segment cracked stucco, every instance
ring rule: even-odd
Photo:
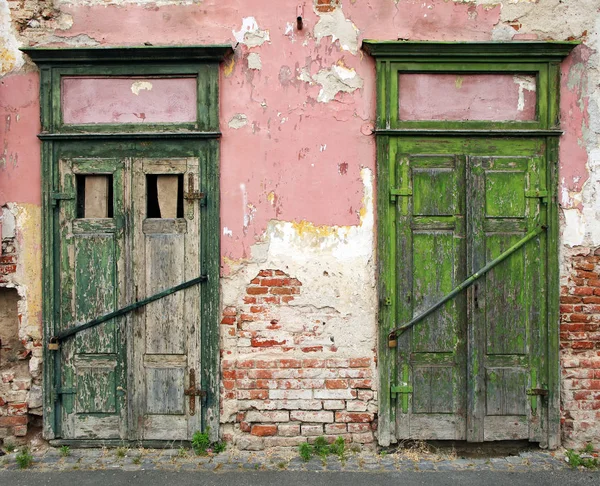
[[[19,69],[24,63],[22,54],[18,49],[18,44],[11,22],[11,14],[6,1],[2,0],[0,3],[0,77],[14,70]]]
[[[373,172],[365,167],[360,172],[364,192],[359,224],[354,226],[318,226],[306,221],[295,222],[276,220],[271,220],[262,239],[252,246],[250,259],[230,263],[231,273],[222,279],[222,307],[235,306],[242,301],[245,288],[261,269],[268,268],[280,269],[302,282],[302,292],[288,305],[277,309],[283,323],[305,323],[307,311],[314,319],[325,315],[327,323],[320,338],[335,343],[337,350],[332,356],[339,358],[371,354],[375,343],[377,302],[376,298],[375,263],[373,256],[374,232]],[[236,338],[222,334],[223,349],[228,353],[228,359],[239,356],[235,346]],[[252,353],[253,358],[258,357],[258,353]]]

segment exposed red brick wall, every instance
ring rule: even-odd
[[[3,238],[0,253],[0,284],[8,283],[8,276],[16,272],[17,264],[17,260],[16,249],[13,238]]]
[[[322,13],[325,12],[330,12],[334,10],[338,7],[340,3],[339,0],[314,0],[316,9],[317,11]]]
[[[338,351],[334,342],[324,329],[329,318],[334,316],[336,311],[332,309],[318,310],[297,303],[301,298],[302,284],[299,280],[278,269],[263,269],[250,281],[238,306],[229,306],[224,309],[221,322],[223,335],[230,343],[222,361],[222,380],[221,385],[225,439],[235,442],[238,448],[255,450],[273,447],[291,447],[323,435],[330,441],[341,435],[349,442],[372,443],[377,425],[377,399],[373,356],[362,356],[350,358],[334,357]]]
[[[346,359],[294,358],[275,358],[236,360],[222,360],[222,387],[224,400],[236,400],[235,432],[246,435],[235,439],[239,448],[258,449],[271,447],[294,446],[323,435],[331,441],[340,435],[349,442],[370,443],[374,441],[373,431],[377,429],[376,402],[376,393],[373,388],[372,357]]]
[[[220,324],[231,327],[224,332],[237,338],[236,349],[239,353],[251,353],[268,351],[285,352],[300,351],[304,353],[314,353],[324,351],[337,351],[335,344],[329,339],[321,335],[328,316],[326,312],[320,312],[318,318],[311,319],[310,314],[306,313],[302,318],[293,318],[287,314],[283,321],[281,309],[291,303],[301,292],[302,282],[279,270],[267,269],[260,271],[247,287],[242,304],[237,307],[225,307]]]
[[[578,446],[590,442],[596,443],[600,434],[600,249],[590,249],[572,257],[569,264],[569,275],[561,288],[560,307],[561,320],[560,325],[561,364],[562,380],[561,387],[562,425],[563,439],[566,446]]]

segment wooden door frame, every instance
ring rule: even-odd
[[[219,183],[219,63],[233,51],[229,45],[208,45],[202,46],[83,48],[26,48],[22,49],[40,69],[40,95],[42,132],[37,136],[41,139],[42,183],[42,277],[46,291],[43,300],[43,358],[44,362],[43,385],[43,434],[46,439],[60,439],[59,387],[60,360],[57,352],[48,349],[49,339],[57,333],[59,292],[55,285],[59,265],[56,260],[57,237],[57,208],[60,201],[58,173],[56,156],[59,144],[91,144],[108,141],[146,142],[160,140],[176,143],[183,141],[205,140],[212,147],[203,156],[202,190],[207,194],[201,214],[202,235],[201,248],[201,265],[209,279],[202,287],[200,312],[202,325],[201,340],[204,344],[201,367],[201,382],[207,393],[203,414],[203,428],[209,428],[212,440],[216,440],[219,432],[219,280],[220,258]],[[77,125],[66,125],[62,119],[61,96],[61,76],[195,76],[197,80],[197,121],[190,123]]]
[[[410,136],[479,137],[535,137],[545,140],[548,169],[548,254],[547,258],[548,278],[548,416],[548,448],[557,448],[560,442],[559,305],[559,272],[558,255],[559,235],[557,191],[558,187],[558,142],[561,134],[559,116],[560,64],[579,42],[449,42],[364,40],[362,48],[376,60],[377,117],[376,121],[377,161],[378,264],[377,271],[379,302],[378,318],[379,411],[378,441],[380,445],[386,446],[397,441],[395,426],[396,410],[390,391],[398,375],[396,351],[388,347],[388,334],[399,325],[395,318],[397,314],[395,214],[390,205],[390,140],[396,137]],[[528,122],[494,121],[403,121],[398,119],[398,75],[399,71],[414,73],[507,73],[526,72],[535,75],[537,80],[537,103],[535,120]]]

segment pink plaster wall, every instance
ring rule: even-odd
[[[10,75],[0,79],[0,206],[10,202],[41,204],[40,145],[37,135],[40,131],[39,81],[37,73],[29,73],[18,75]]]
[[[141,123],[160,123],[195,122],[197,118],[196,108],[197,104],[197,78],[115,78],[65,77],[62,81],[61,91],[63,114],[63,123],[68,124]]]
[[[399,74],[399,116],[402,121],[427,120],[455,120],[460,121],[475,120],[498,121],[530,121],[535,119],[536,111],[536,95],[534,90],[528,90],[521,87],[513,74],[488,74],[415,74]],[[535,87],[535,77],[528,75],[519,77]]]
[[[589,177],[587,166],[588,159],[583,132],[589,123],[588,100],[583,94],[587,83],[587,78],[585,74],[585,66],[591,54],[591,50],[585,44],[577,47],[569,57],[562,63],[561,92],[560,105],[561,127],[564,133],[560,140],[559,153],[560,164],[559,169],[560,184],[569,192],[580,192]],[[581,209],[581,204],[573,202],[570,197],[568,201],[560,198],[561,205],[566,208],[577,207]]]
[[[254,243],[263,237],[268,223],[274,219],[293,221],[307,220],[316,225],[358,225],[364,190],[359,174],[363,166],[375,171],[375,143],[370,131],[376,115],[374,62],[368,55],[341,49],[339,42],[330,36],[317,41],[313,33],[318,18],[310,0],[304,2],[304,30],[294,29],[297,3],[256,0],[206,0],[192,5],[99,5],[89,6],[65,5],[60,7],[73,21],[68,29],[55,31],[55,40],[86,39],[99,45],[171,45],[229,43],[236,45],[233,31],[240,30],[243,18],[254,17],[260,29],[269,31],[269,42],[250,48],[242,44],[236,46],[234,59],[221,67],[221,214],[223,256],[230,259],[247,258]],[[487,6],[441,0],[386,0],[356,1],[344,0],[342,11],[348,22],[353,22],[358,30],[358,46],[362,39],[461,40],[490,40],[494,29],[500,21],[500,6]],[[357,73],[364,85],[351,93],[339,93],[327,104],[317,101],[321,87],[315,82],[304,82],[297,78],[303,69],[310,76],[339,64]],[[567,108],[563,99],[563,118],[569,126],[560,147],[573,147],[570,157],[579,168],[582,150],[579,146],[577,128],[571,128],[571,121],[582,117],[582,107],[573,101]],[[247,67],[249,53],[259,54],[262,66],[260,70]],[[228,125],[230,121],[243,115],[246,124],[234,129]],[[27,135],[38,154],[35,136],[38,128],[31,127]],[[30,181],[23,166],[20,179]],[[34,180],[35,190],[39,194],[39,180]],[[571,65],[565,64],[565,74]]]

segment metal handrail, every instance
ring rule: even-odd
[[[527,234],[520,240],[496,258],[490,262],[478,271],[473,274],[456,287],[448,294],[425,311],[410,321],[392,330],[388,335],[388,343],[389,347],[396,347],[396,339],[399,334],[410,328],[431,314],[462,291],[467,288],[493,268],[510,256],[512,254],[538,235],[547,229],[547,226],[542,225]]]
[[[103,315],[84,323],[70,327],[62,331],[50,338],[50,343],[57,343],[84,330],[91,328],[117,317],[121,316],[162,298],[192,286],[208,280],[207,275],[203,275],[190,280],[133,303],[115,311]]]

